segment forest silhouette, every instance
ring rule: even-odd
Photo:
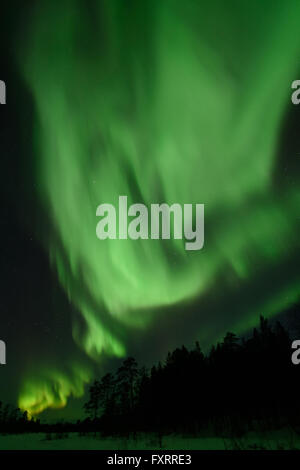
[[[107,373],[92,383],[89,387],[84,410],[87,418],[71,423],[42,424],[39,419],[29,419],[27,413],[0,403],[0,432],[10,433],[39,432],[55,432],[63,436],[63,433],[77,431],[81,435],[90,432],[98,432],[105,436],[125,436],[130,434],[155,432],[159,435],[174,433],[193,435],[239,437],[250,431],[265,431],[291,427],[296,433],[300,433],[300,404],[298,398],[298,387],[300,383],[300,369],[291,362],[291,340],[287,331],[279,321],[271,324],[261,315],[259,326],[244,338],[238,338],[233,332],[228,332],[222,341],[213,346],[207,354],[203,353],[198,342],[189,350],[183,346],[168,353],[166,359],[150,368],[139,367],[134,357],[127,357],[116,371]],[[293,308],[299,312],[299,305]]]

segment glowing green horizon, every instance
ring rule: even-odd
[[[74,1],[42,3],[30,28],[28,44],[22,48],[22,69],[34,98],[36,107],[36,178],[40,199],[49,222],[42,240],[63,287],[85,322],[85,330],[74,319],[73,338],[93,361],[101,361],[101,353],[122,358],[132,337],[123,331],[138,329],[145,334],[148,326],[155,320],[153,310],[204,294],[215,286],[221,272],[232,272],[242,285],[251,280],[262,266],[271,266],[286,257],[287,247],[291,253],[298,241],[293,233],[299,206],[299,188],[294,187],[279,197],[275,195],[272,180],[280,126],[290,99],[290,82],[296,77],[300,40],[296,18],[300,12],[300,2],[234,2],[133,1],[128,3],[115,0],[93,2],[93,12]],[[204,249],[198,252],[186,252],[183,240],[99,240],[96,236],[96,207],[103,202],[117,205],[119,195],[127,195],[130,203],[204,203],[207,232]],[[83,394],[83,385],[91,379],[90,374],[79,368],[69,377],[57,368],[48,372],[46,368],[26,377],[19,398],[19,406],[35,415],[46,408],[64,406],[69,396]],[[270,315],[296,298],[300,288],[295,284],[278,293],[272,302],[266,299],[264,314]],[[248,312],[231,326],[241,331],[250,325],[257,312]],[[201,314],[195,329],[201,329]]]

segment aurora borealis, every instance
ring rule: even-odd
[[[157,357],[157,350],[166,352],[169,345],[199,338],[206,348],[229,329],[241,334],[255,325],[260,312],[269,317],[287,307],[299,297],[299,183],[295,170],[290,185],[280,176],[284,167],[288,173],[298,149],[294,149],[283,159],[285,140],[280,138],[286,116],[291,108],[291,84],[299,72],[300,35],[297,19],[300,9],[299,1],[260,0],[246,1],[114,0],[85,2],[78,0],[33,2],[21,41],[19,35],[15,41],[17,67],[33,104],[31,136],[26,140],[26,157],[30,162],[29,180],[33,186],[35,214],[32,232],[37,244],[41,246],[53,275],[66,297],[46,311],[46,318],[54,309],[59,318],[70,318],[70,330],[64,326],[68,339],[61,350],[66,349],[62,360],[55,348],[46,350],[37,341],[28,357],[37,357],[33,366],[28,359],[19,372],[18,405],[34,415],[50,407],[63,408],[71,396],[80,397],[97,369],[133,350],[139,359]],[[201,251],[186,252],[183,240],[99,240],[96,236],[96,207],[102,203],[116,204],[120,195],[127,195],[130,203],[205,204],[205,246]],[[178,329],[176,321],[190,325]],[[51,334],[56,335],[57,324]]]

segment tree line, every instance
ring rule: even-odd
[[[89,388],[89,398],[83,407],[89,418],[80,425],[90,426],[108,434],[120,434],[130,432],[154,432],[204,433],[208,435],[240,435],[251,430],[264,430],[292,426],[296,430],[300,429],[300,408],[297,389],[300,381],[300,370],[291,361],[291,341],[288,333],[279,322],[272,326],[261,315],[259,327],[254,329],[250,337],[239,339],[234,333],[228,332],[222,341],[218,342],[208,353],[204,354],[198,342],[190,351],[184,346],[168,353],[166,359],[148,370],[144,367],[139,368],[134,357],[128,357],[115,373],[107,373],[100,379],[94,381]]]
[[[263,431],[282,428],[288,426],[300,433],[300,402],[298,398],[298,390],[300,383],[300,366],[294,365],[291,360],[291,340],[287,331],[280,322],[271,324],[261,315],[259,325],[247,337],[239,338],[231,331],[205,354],[197,341],[191,350],[183,346],[168,353],[165,360],[148,369],[139,366],[133,357],[126,358],[116,371],[107,373],[89,385],[84,411],[88,417],[73,423],[61,422],[54,424],[41,423],[39,419],[29,419],[28,414],[18,409],[0,402],[0,432],[55,432],[59,434],[76,431],[82,434],[92,431],[108,435],[126,435],[130,433],[153,432],[160,434],[173,433],[208,436],[240,436],[249,431]]]

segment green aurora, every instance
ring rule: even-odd
[[[82,315],[73,319],[73,339],[91,360],[101,364],[102,356],[123,357],[135,334],[147,334],[147,329],[163,315],[164,308],[200,298],[229,276],[235,280],[236,290],[252,281],[262,269],[275,267],[300,247],[297,234],[300,194],[296,184],[279,192],[272,182],[276,164],[279,130],[290,102],[292,80],[297,78],[300,44],[299,27],[300,3],[265,0],[233,1],[119,0],[93,1],[89,8],[80,0],[45,1],[32,15],[25,44],[20,45],[20,67],[35,101],[35,174],[40,202],[47,217],[47,225],[38,233],[55,271],[70,301]],[[117,204],[119,195],[128,195],[128,203],[205,203],[205,249],[190,253],[184,249],[184,240],[99,240],[96,236],[96,207],[102,203]],[[59,366],[47,367],[42,364],[25,376],[19,395],[19,406],[34,415],[49,407],[63,407],[70,395],[81,396],[85,386],[92,378],[92,372],[82,364],[70,363],[70,377]],[[258,302],[255,309],[243,306],[241,316],[229,325],[240,334],[254,324],[260,311],[269,316],[293,302],[299,294],[298,278],[272,296]],[[200,311],[195,329],[213,340],[213,325],[202,324]]]

